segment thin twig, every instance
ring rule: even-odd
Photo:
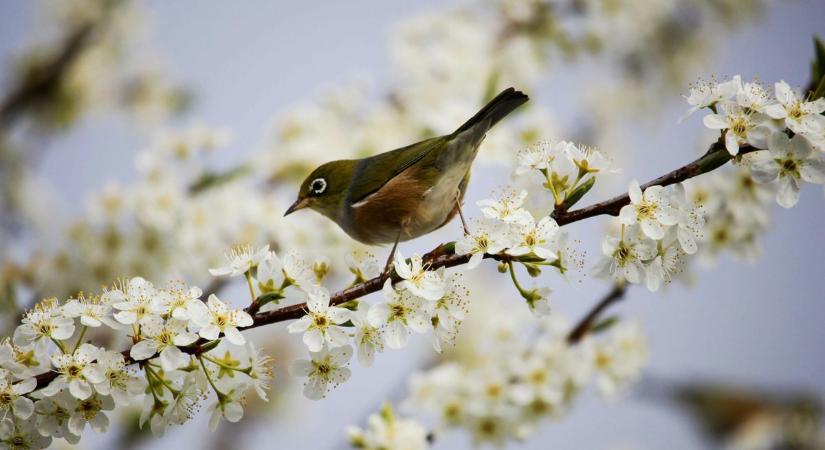
[[[574,345],[580,342],[586,336],[590,333],[606,309],[623,298],[626,291],[626,286],[623,282],[615,285],[611,291],[585,315],[571,331],[568,335],[566,340],[569,345]]]
[[[65,78],[70,68],[90,42],[96,28],[95,23],[91,22],[79,26],[69,34],[58,51],[54,55],[38,72],[23,80],[19,84],[0,104],[0,127],[6,128],[12,125],[29,108],[55,92]]]

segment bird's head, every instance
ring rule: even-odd
[[[285,216],[301,209],[308,208],[320,213],[334,221],[338,219],[350,182],[357,160],[340,160],[326,163],[315,169],[302,183],[296,200],[286,211]]]

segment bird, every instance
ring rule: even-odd
[[[387,263],[388,270],[399,242],[411,240],[437,230],[459,215],[466,234],[469,230],[460,207],[469,181],[472,164],[488,131],[506,116],[530,99],[526,94],[511,87],[502,91],[452,133],[423,140],[413,144],[365,158],[340,160],[325,163],[313,170],[302,183],[295,202],[286,210],[284,217],[305,208],[316,211],[334,222],[353,239],[367,245],[380,245],[393,244]]]

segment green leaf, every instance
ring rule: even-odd
[[[616,316],[611,316],[600,321],[595,325],[591,329],[592,334],[597,334],[606,331],[612,327],[619,322],[619,318]]]
[[[811,101],[819,98],[825,96],[825,44],[819,36],[814,36],[814,44],[815,56],[811,63],[811,79],[809,89],[812,93]]]
[[[262,295],[258,297],[258,302],[260,306],[262,306],[268,303],[273,302],[278,305],[281,299],[285,298],[280,291],[275,291],[273,292],[269,292]]]
[[[205,172],[189,186],[189,190],[190,194],[198,194],[212,188],[217,187],[235,180],[252,172],[248,166],[243,165],[228,170],[224,172]]]
[[[567,196],[562,205],[562,209],[566,210],[573,206],[591,190],[595,183],[595,176],[591,176],[578,186]]]

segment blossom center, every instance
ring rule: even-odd
[[[329,323],[327,317],[319,314],[314,316],[314,323],[316,327],[321,328],[325,328],[328,324]]]
[[[740,137],[744,137],[747,130],[747,123],[744,117],[737,117],[732,123],[730,128],[732,132],[736,135]]]
[[[618,262],[620,266],[624,266],[628,261],[632,259],[633,252],[631,247],[627,246],[627,244],[621,241],[614,252],[613,256]]]
[[[392,318],[399,319],[405,317],[406,313],[406,309],[403,305],[399,304],[395,304],[390,307],[391,316]]]
[[[647,201],[643,201],[642,203],[638,205],[636,209],[638,214],[640,218],[649,219],[654,218],[655,213],[657,209],[657,204],[652,202]]]
[[[788,158],[782,161],[781,165],[783,172],[795,175],[798,173],[798,166],[797,162],[793,159]]]
[[[788,112],[788,116],[793,119],[799,120],[801,118],[805,115],[804,112],[801,107],[801,102],[797,101],[797,103],[796,101]]]
[[[82,367],[80,365],[76,364],[70,364],[66,369],[66,373],[71,377],[76,377],[80,375],[82,371]]]

